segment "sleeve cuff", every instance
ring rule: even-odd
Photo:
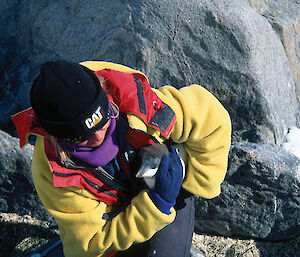
[[[170,209],[175,205],[175,201],[171,203],[168,202],[161,198],[156,192],[152,191],[151,191],[149,195],[151,199],[158,209],[163,213],[168,215],[171,214]]]

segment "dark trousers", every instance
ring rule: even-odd
[[[155,234],[151,239],[146,242],[140,244],[134,245],[127,250],[123,252],[119,252],[116,257],[133,257],[137,256],[142,257],[189,257],[192,240],[192,236],[194,231],[195,211],[194,200],[194,196],[187,192],[183,190],[180,193],[175,206],[174,207],[176,211],[176,217],[173,223],[168,225],[160,231]]]

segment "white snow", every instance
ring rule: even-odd
[[[300,159],[300,129],[295,127],[292,127],[286,136],[286,142],[282,144],[283,148],[287,151],[293,154]],[[300,182],[300,165],[296,171],[296,177]]]
[[[286,142],[282,144],[283,148],[287,151],[293,154],[300,159],[300,129],[295,127],[292,127],[286,136]]]

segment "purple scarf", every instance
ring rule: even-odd
[[[95,148],[79,146],[69,144],[64,141],[60,142],[61,146],[70,156],[96,167],[99,166],[103,166],[107,164],[118,154],[119,148],[117,139],[116,134],[116,119],[111,117],[111,122],[104,140],[102,144],[99,147]]]

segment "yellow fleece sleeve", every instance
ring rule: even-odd
[[[231,140],[231,121],[228,113],[218,100],[212,94],[202,87],[198,85],[191,85],[177,90],[175,87],[165,86],[157,90],[153,89],[161,99],[169,105],[174,111],[176,115],[176,122],[170,136],[175,143],[184,143],[184,148],[188,155],[187,168],[186,176],[183,182],[183,188],[198,196],[209,199],[220,195],[220,185],[224,179],[226,173],[228,161],[228,156]]]
[[[146,191],[142,192],[135,197],[127,208],[110,221],[102,220],[103,214],[111,211],[111,207],[100,201],[88,191],[74,187],[59,188],[53,186],[52,172],[44,151],[44,143],[43,138],[39,137],[36,142],[33,159],[32,168],[33,180],[39,196],[43,204],[48,211],[56,220],[58,224],[64,249],[64,253],[66,257],[81,257],[108,256],[110,251],[117,250],[124,250],[128,248],[133,244],[143,242],[152,237],[156,232],[160,230],[175,219],[175,211],[172,207],[170,215],[163,214],[159,211],[151,200]]]

